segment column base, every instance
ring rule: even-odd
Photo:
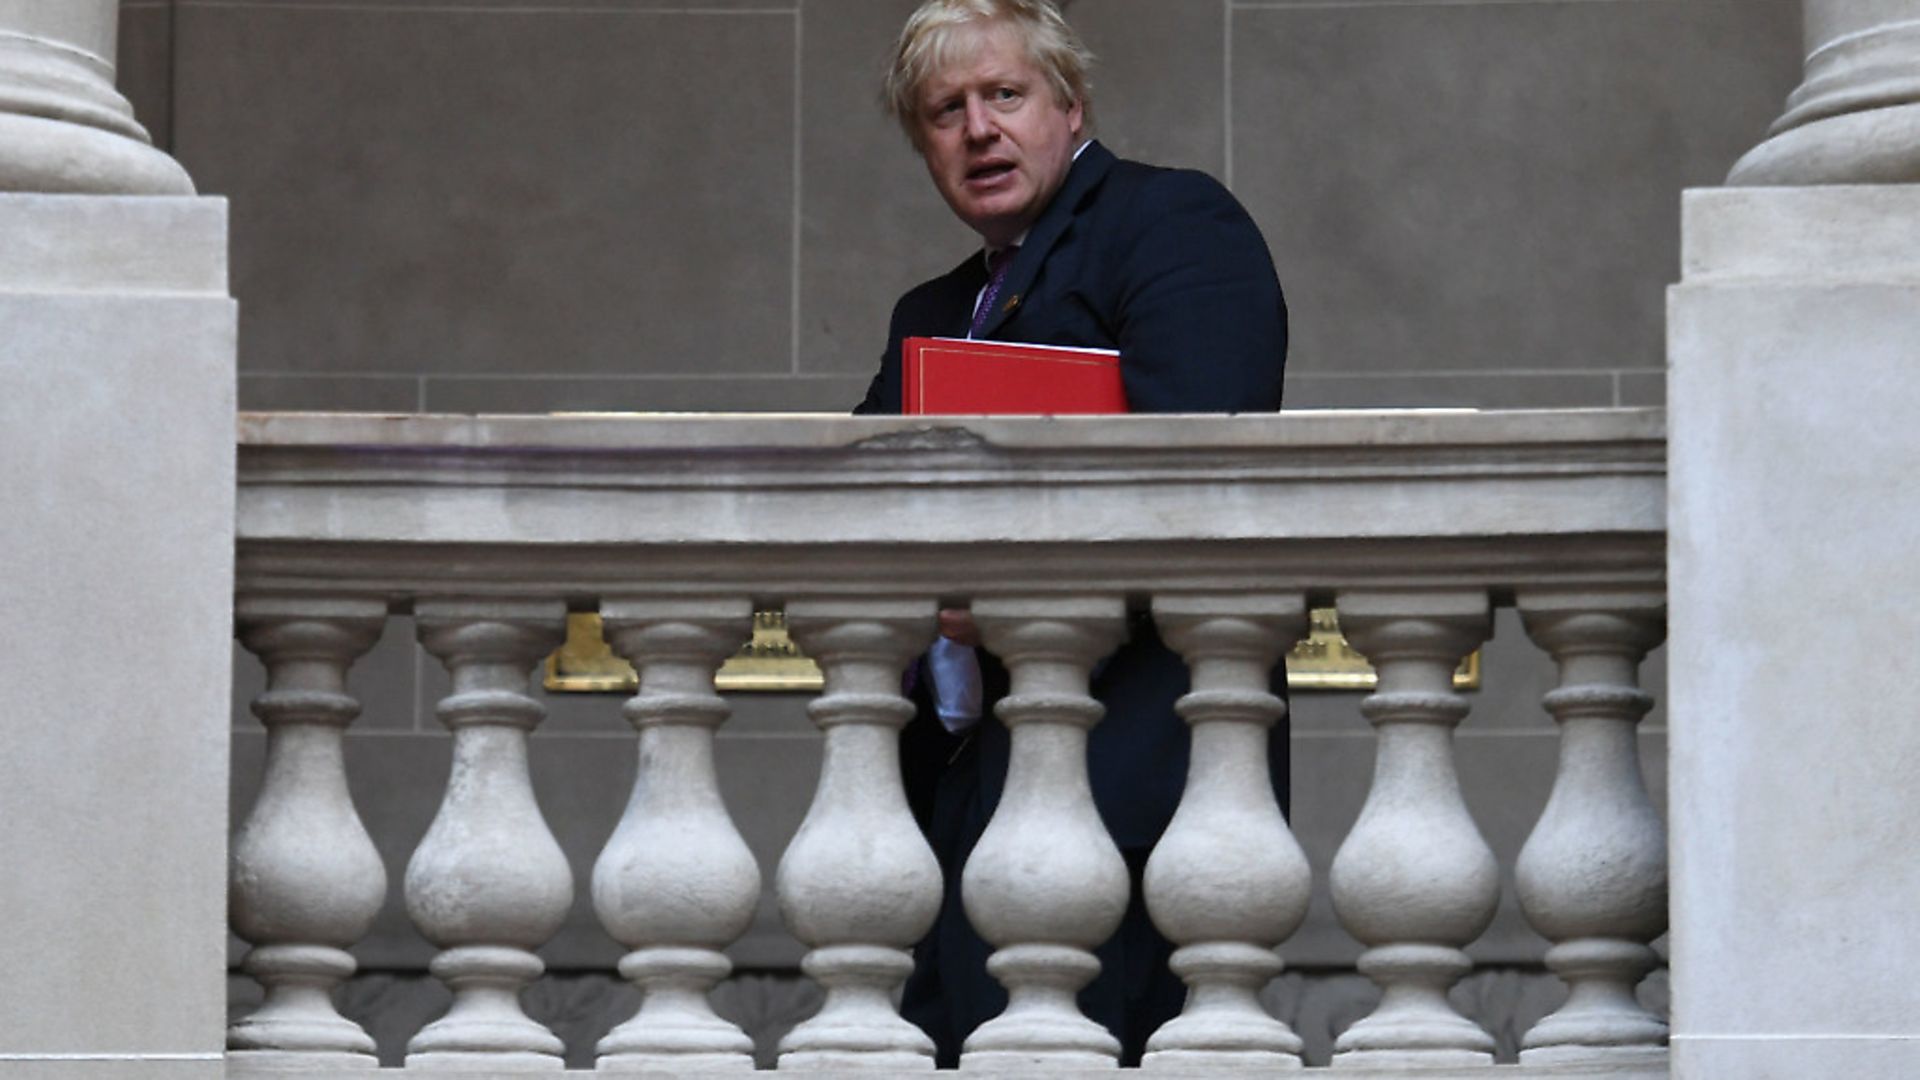
[[[1843,114],[1814,121],[1780,132],[1747,153],[1734,167],[1726,182],[1731,186],[1798,186],[1852,184],[1899,184],[1920,182],[1920,103]]]
[[[74,123],[13,114],[0,115],[0,191],[60,194],[129,195],[193,195],[196,189],[184,168],[170,156],[146,143],[121,135]]]

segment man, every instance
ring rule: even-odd
[[[1204,174],[1125,162],[1089,139],[1088,55],[1050,0],[926,0],[906,22],[887,84],[886,99],[952,211],[982,237],[985,247],[952,271],[908,292],[896,306],[881,367],[856,413],[896,413],[902,408],[901,343],[908,336],[969,337],[1118,350],[1128,407],[1135,412],[1269,411],[1279,408],[1287,319],[1274,266],[1257,227],[1227,191]],[[946,872],[947,894],[939,922],[918,948],[902,1011],[935,1038],[940,1065],[954,1065],[964,1036],[1005,1007],[1005,993],[984,971],[991,949],[968,928],[960,902],[959,873],[997,803],[1006,773],[1009,739],[1003,726],[977,717],[1006,691],[1006,673],[991,656],[973,652],[977,639],[965,611],[942,612],[942,639],[917,668],[914,693],[920,713],[902,736],[902,756],[910,798]],[[1170,946],[1152,928],[1139,893],[1146,857],[1173,814],[1185,779],[1189,737],[1172,704],[1189,688],[1186,668],[1144,617],[1135,620],[1130,639],[1096,671],[1092,690],[1107,712],[1089,739],[1089,769],[1096,806],[1133,874],[1133,902],[1122,928],[1099,952],[1103,973],[1080,996],[1081,1007],[1121,1039],[1124,1064],[1134,1064],[1151,1031],[1180,1011],[1185,989],[1165,968]],[[1285,791],[1286,734],[1273,738],[1273,774]]]

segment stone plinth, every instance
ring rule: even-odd
[[[0,1078],[219,1077],[225,1009],[225,868],[234,484],[233,411],[235,304],[227,297],[224,202],[206,199],[0,195],[0,507],[0,678],[8,688],[6,748],[0,759],[0,902],[9,942],[0,995]]]
[[[1681,1080],[1826,1076],[1879,1080],[1920,1076],[1920,939],[1913,914],[1920,891],[1920,801],[1914,783],[1920,740],[1910,701],[1920,677],[1920,563],[1913,554],[1920,521],[1915,479],[1920,459],[1920,187],[1838,187],[1690,192],[1685,203],[1684,281],[1670,293],[1670,778],[1674,1075]]]

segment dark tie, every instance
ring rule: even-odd
[[[1008,270],[1019,250],[1019,245],[1010,245],[1002,249],[989,253],[987,261],[990,276],[973,317],[968,337],[977,336],[987,323],[997,300]]]

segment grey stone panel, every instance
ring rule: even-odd
[[[811,0],[802,10],[800,134],[801,147],[799,297],[800,308],[799,363],[802,371],[872,375],[885,342],[892,303],[912,285],[947,271],[980,245],[979,238],[954,218],[936,192],[902,132],[879,106],[879,88],[893,43],[914,0]]]
[[[421,380],[413,376],[259,376],[242,376],[239,381],[239,402],[241,410],[262,411],[414,412],[423,409]]]
[[[629,379],[431,378],[424,383],[423,410],[433,412],[476,413],[598,411],[847,412],[863,397],[871,372],[856,375],[695,378],[654,377]]]
[[[1226,164],[1225,63],[1225,5],[1212,3],[1168,3],[1163,0],[1086,0],[1069,6],[1068,15],[1095,56],[1093,100],[1096,122],[1094,134],[1119,155],[1162,165],[1195,168],[1223,178]]]
[[[1762,133],[1801,73],[1799,5],[1791,0],[1660,0],[1640,3],[1394,3],[1236,6],[1232,12],[1232,181],[1275,247],[1294,312],[1294,371],[1315,374],[1389,370],[1595,370],[1657,367],[1663,354],[1664,287],[1677,276],[1677,195],[1685,186],[1719,183],[1730,163]]]
[[[1298,372],[1309,362],[1295,349],[1284,391],[1286,408],[1377,408],[1400,407],[1547,408],[1605,407],[1614,404],[1614,376],[1610,373],[1550,374],[1546,373],[1450,374],[1387,374],[1342,376]]]
[[[173,17],[171,0],[124,0],[120,7],[115,79],[117,87],[133,107],[136,119],[146,128],[158,148],[170,149],[171,141],[173,54]]]
[[[783,11],[272,4],[180,5],[176,27],[176,151],[204,189],[233,199],[235,291],[242,303],[247,370],[272,372],[489,373],[773,372],[791,368],[792,126],[790,112],[767,103],[792,100],[796,15]]]
[[[1664,406],[1666,402],[1666,390],[1667,380],[1664,372],[1632,372],[1619,375],[1619,404],[1623,406]]]

